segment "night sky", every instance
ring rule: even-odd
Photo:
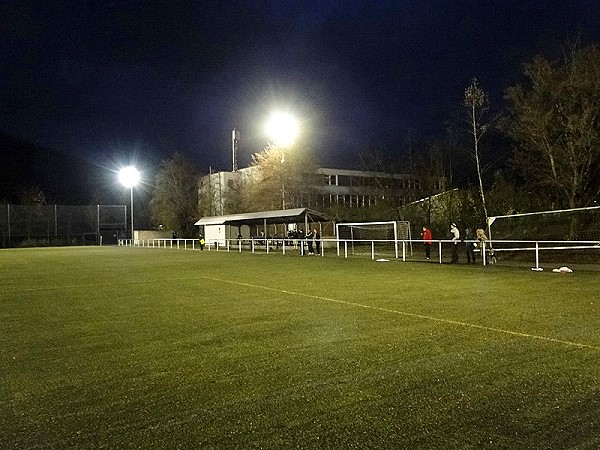
[[[358,167],[357,155],[371,143],[384,142],[392,152],[406,144],[407,139],[421,140],[440,135],[461,104],[463,91],[473,77],[477,77],[500,109],[503,89],[519,80],[522,64],[540,52],[554,59],[567,41],[579,35],[583,45],[600,41],[600,3],[596,0],[527,0],[269,1],[250,0],[172,1],[3,0],[0,4],[0,131],[78,156],[95,164],[117,156],[158,161],[178,150],[192,157],[203,171],[231,169],[230,129],[240,129],[240,166],[247,165],[250,155],[264,148],[267,140],[262,127],[270,111],[278,107],[292,112],[302,120],[303,139],[320,153],[322,166]]]

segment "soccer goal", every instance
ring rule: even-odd
[[[399,250],[398,241],[406,241],[410,242],[411,237],[410,230],[410,223],[405,221],[385,221],[379,222],[341,223],[336,224],[336,231],[338,256],[343,249],[346,256],[349,253],[355,255],[366,255],[370,254],[373,259],[377,256],[388,256],[392,255],[397,259]]]
[[[600,206],[580,208],[545,211],[488,217],[488,230],[491,241],[490,252],[503,252],[505,256],[501,258],[516,259],[521,259],[528,254],[533,253],[535,260],[534,270],[541,270],[540,262],[546,263],[561,262],[563,266],[567,261],[578,263],[590,262],[597,263],[600,237]]]
[[[600,206],[580,208],[534,212],[488,217],[488,223],[490,238],[496,240],[550,241],[579,240],[600,240]]]

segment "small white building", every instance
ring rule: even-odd
[[[258,238],[263,237],[272,238],[276,236],[285,237],[290,227],[305,230],[317,227],[322,232],[322,223],[332,221],[321,213],[305,208],[290,209],[205,217],[197,221],[195,225],[200,227],[200,232],[203,236],[207,245],[214,245],[225,246],[227,240],[235,240],[240,236],[244,239]]]

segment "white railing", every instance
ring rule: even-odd
[[[231,239],[223,239],[205,243],[202,248],[199,239],[166,238],[156,239],[123,239],[118,241],[118,246],[130,246],[147,248],[197,250],[236,252],[296,254],[301,255],[313,254],[323,257],[327,254],[335,254],[339,257],[368,256],[373,260],[383,256],[403,260],[423,260],[422,240],[366,240],[320,239],[318,247],[316,241],[312,241],[310,248],[307,240],[277,238]],[[446,256],[452,254],[452,247],[456,245],[459,253],[464,262],[467,245],[478,244],[474,251],[478,256],[480,264],[487,265],[490,261],[490,255],[505,252],[534,252],[535,269],[540,267],[540,253],[551,250],[558,251],[581,250],[585,249],[600,250],[600,241],[517,241],[513,240],[463,241],[457,242],[449,240],[432,240],[431,251],[432,258],[437,252],[437,262],[443,263]],[[413,245],[420,249],[413,253]]]

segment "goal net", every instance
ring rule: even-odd
[[[600,240],[600,207],[592,207],[527,213],[490,217],[488,220],[490,237],[495,240],[540,241],[563,241],[567,240],[580,241]]]
[[[381,222],[341,223],[336,224],[336,233],[338,244],[338,254],[342,248],[352,254],[366,254],[398,257],[398,241],[407,240],[411,240],[410,229],[410,223],[405,221],[387,221]]]

